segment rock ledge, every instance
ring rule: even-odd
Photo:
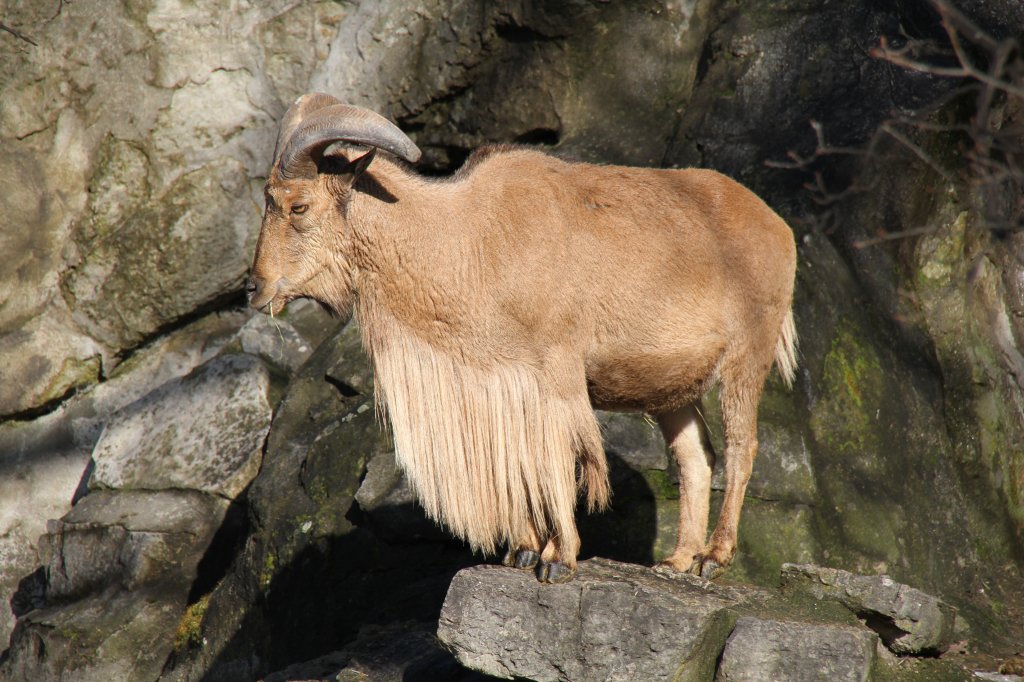
[[[577,578],[563,585],[541,585],[530,572],[496,566],[478,566],[461,570],[452,581],[439,621],[438,636],[464,666],[499,678],[580,682],[604,680],[841,680],[900,679],[925,674],[927,679],[971,679],[971,673],[949,662],[936,659],[895,658],[882,644],[901,654],[914,651],[934,654],[951,628],[954,611],[935,598],[883,576],[858,576],[834,569],[786,565],[785,591],[709,582],[699,578],[602,559],[581,561]],[[868,626],[875,622],[897,622],[906,630],[921,613],[945,617],[927,645],[913,644]],[[837,586],[859,586],[861,599],[839,598]],[[814,589],[800,586],[818,573],[825,578],[813,581]],[[923,606],[913,609],[893,606],[903,603]],[[901,603],[893,594],[907,597]]]

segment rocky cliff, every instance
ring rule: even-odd
[[[415,506],[372,411],[372,382],[352,329],[308,305],[294,304],[282,318],[250,317],[240,292],[255,242],[276,121],[295,95],[317,88],[391,116],[424,149],[423,172],[444,175],[483,142],[520,142],[596,163],[714,167],[750,185],[793,225],[800,249],[796,314],[801,341],[800,374],[792,392],[772,383],[761,407],[760,452],[748,493],[733,581],[774,588],[782,563],[815,564],[894,579],[936,595],[959,610],[951,657],[990,670],[1017,653],[1024,634],[1024,231],[1021,227],[1022,58],[1015,39],[1024,31],[1024,8],[1015,0],[961,0],[955,6],[924,0],[838,3],[710,0],[461,3],[447,0],[215,2],[0,2],[0,234],[6,258],[0,277],[0,643],[3,679],[249,679],[329,654],[354,676],[367,661],[400,660],[424,679],[479,679],[434,644],[432,633],[456,570],[483,561],[430,525]],[[581,521],[584,554],[647,565],[664,556],[674,537],[676,487],[657,431],[638,416],[602,415],[615,492],[613,510]],[[705,403],[712,426],[717,414],[713,395]],[[409,641],[401,652],[381,642]]]

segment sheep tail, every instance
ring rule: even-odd
[[[797,361],[797,335],[792,308],[790,308],[785,316],[777,343],[775,354],[775,362],[783,381],[787,387],[792,387],[796,377]]]

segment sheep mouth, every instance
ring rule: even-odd
[[[273,316],[283,311],[287,304],[298,297],[290,295],[277,294],[271,298],[266,303],[252,306],[259,312]]]

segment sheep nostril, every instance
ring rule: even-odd
[[[251,301],[259,288],[256,278],[250,277],[246,282],[245,286],[245,290],[246,294],[248,300]]]

